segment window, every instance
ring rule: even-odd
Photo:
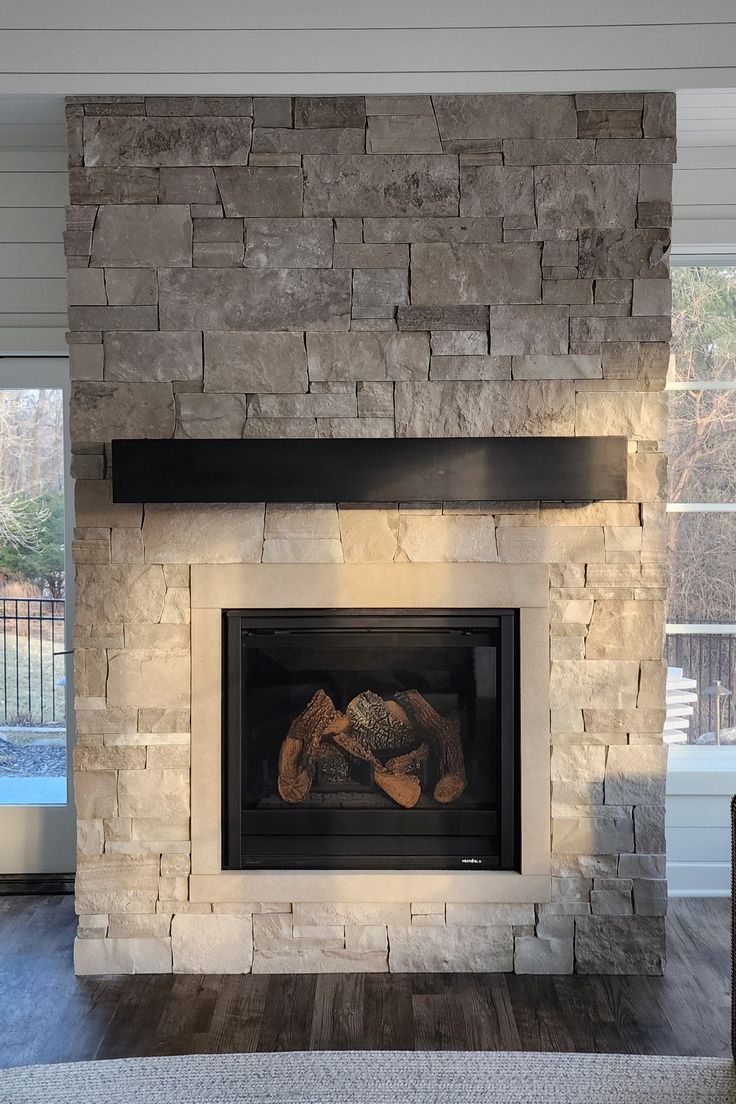
[[[698,699],[690,726],[689,741],[712,742],[715,725],[715,698],[703,693],[718,680],[729,689],[736,687],[736,264],[673,267],[673,360],[667,385],[670,393],[668,543],[672,577],[668,616],[667,660],[670,666],[682,667],[686,676],[696,679]],[[733,696],[721,701],[722,728],[736,727]]]

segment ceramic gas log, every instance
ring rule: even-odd
[[[296,804],[309,796],[317,767],[321,764],[328,774],[340,752],[350,775],[350,760],[368,764],[371,770],[373,783],[403,808],[414,808],[423,791],[418,771],[431,759],[437,779],[433,792],[435,802],[447,804],[459,798],[466,786],[464,758],[460,733],[460,721],[457,716],[443,717],[415,690],[398,693],[393,699],[385,700],[371,691],[364,691],[350,701],[344,713],[340,713],[323,689],[314,694],[303,713],[293,721],[280,749],[278,788],[283,801]],[[391,756],[382,760],[380,754]]]

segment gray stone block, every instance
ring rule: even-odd
[[[254,128],[267,127],[280,127],[288,128],[292,126],[292,98],[287,96],[255,96],[253,100],[253,110]]]
[[[193,219],[193,243],[208,242],[215,242],[242,243],[244,235],[243,220],[238,218],[207,217]]]
[[[104,338],[105,378],[106,382],[120,382],[151,381],[170,382],[174,380],[202,380],[202,345],[200,335],[192,331],[176,332],[172,331],[167,333],[150,332],[144,333],[122,332],[105,333]]]
[[[306,340],[310,381],[427,380],[429,365],[429,347],[427,335],[423,333],[309,333]]]
[[[623,745],[609,748],[605,782],[605,804],[618,805],[664,805],[666,776],[667,746],[660,744],[650,745]]]
[[[331,219],[307,218],[246,218],[245,223],[246,245],[244,267],[255,268],[328,268],[332,266],[333,256],[333,225]]]
[[[664,920],[658,917],[609,917],[581,916],[576,919],[575,944],[576,970],[582,974],[628,974],[661,975],[664,969],[665,957],[665,933]]]
[[[172,116],[176,117],[199,116],[238,117],[253,115],[253,101],[251,96],[186,96],[145,96],[145,111],[148,116]]]
[[[361,96],[296,96],[294,106],[294,127],[321,128],[319,127],[338,128],[360,127],[365,125],[365,98]]]
[[[85,382],[73,385],[70,420],[70,431],[73,442],[107,442],[115,438],[155,438],[172,436],[174,428],[174,401],[170,384],[149,382],[132,384]]]
[[[633,892],[634,910],[637,915],[650,916],[666,916],[668,903],[667,892],[667,882],[661,879],[635,879],[633,885]]]
[[[480,165],[463,165],[460,169],[460,216],[482,216],[503,217],[505,227],[523,228],[536,226],[534,195],[534,173],[531,167],[515,167]]]
[[[305,155],[303,159],[304,183],[304,215],[381,217],[414,215],[431,216],[458,216],[458,159],[449,156],[416,154],[398,158],[388,155],[326,157]]]
[[[353,318],[394,317],[398,304],[407,304],[409,300],[408,268],[366,268],[353,270],[352,285],[352,314]]]
[[[652,92],[644,94],[643,131],[646,138],[674,138],[676,134],[676,98],[673,92]]]
[[[620,110],[603,108],[582,110],[578,110],[578,134],[581,139],[639,139],[642,135],[642,111],[640,103],[638,108],[630,110]]]
[[[246,438],[317,438],[317,426],[315,418],[292,419],[249,417],[245,424],[245,428],[242,435]]]
[[[182,205],[150,206],[146,205],[122,206],[104,206],[99,210],[93,237],[91,265],[101,267],[190,267],[192,253],[192,226],[188,206]]]
[[[393,418],[377,417],[364,418],[360,417],[355,419],[343,418],[317,418],[317,436],[323,438],[391,438],[395,435]]]
[[[299,217],[302,213],[302,174],[300,169],[291,167],[218,168],[216,176],[226,216]]]
[[[160,172],[160,202],[166,204],[172,203],[191,204],[219,204],[220,200],[213,168],[209,167],[187,167],[185,168],[162,168]]]
[[[601,358],[594,355],[562,355],[533,354],[529,355],[514,355],[513,360],[512,375],[514,379],[598,379],[602,377]]]
[[[446,356],[431,356],[429,380],[511,380],[511,358],[485,355],[468,355]]]
[[[555,305],[527,306],[491,306],[490,311],[490,352],[495,355],[543,354],[566,355],[569,349],[569,307]]]
[[[578,93],[575,97],[577,112],[588,111],[637,111],[641,113],[643,105],[643,94],[639,92],[592,92],[588,93]]]
[[[120,167],[107,169],[73,168],[69,170],[69,190],[71,203],[75,205],[138,203],[148,204],[157,202],[159,186],[159,171],[155,168],[140,168]]]
[[[670,280],[644,280],[636,279],[633,284],[632,316],[650,316],[661,315],[667,317],[671,314],[672,304],[672,289]]]
[[[547,938],[531,936],[516,936],[514,943],[514,973],[521,974],[554,975],[573,974],[573,938]]]
[[[534,304],[541,302],[541,271],[539,266],[540,246],[536,243],[456,245],[445,243],[432,244],[415,244],[412,249],[412,305],[497,304],[525,303]]]
[[[159,308],[161,329],[232,330],[348,330],[350,315],[350,270],[285,269],[241,270],[163,269],[159,275]],[[112,308],[93,308],[99,311]]]
[[[433,356],[450,356],[485,355],[488,351],[488,338],[483,332],[470,330],[443,331],[439,330],[431,332],[431,349]]]
[[[129,330],[156,330],[158,326],[158,312],[155,305],[113,306],[70,306],[68,310],[68,320],[71,331]]]
[[[519,382],[500,381],[496,382],[459,382],[397,383],[395,391],[396,421],[397,436],[412,437],[571,435],[573,423],[574,386],[570,381]]]
[[[331,384],[333,390],[322,393],[315,393],[296,395],[255,395],[250,398],[248,406],[248,417],[277,418],[281,417],[292,418],[357,418],[356,385],[342,384]]]
[[[595,142],[591,140],[583,141],[572,138],[561,138],[555,139],[538,138],[534,139],[510,139],[503,142],[504,164],[509,165],[581,165],[595,162]]]
[[[634,813],[634,824],[636,848],[638,852],[653,854],[664,853],[666,847],[665,834],[665,809],[663,805],[640,805],[635,806]]]
[[[370,95],[365,97],[366,116],[374,116],[387,115],[391,116],[406,115],[412,116],[425,115],[434,116],[434,111],[430,95],[392,95]]]
[[[577,120],[574,97],[569,95],[538,95],[484,94],[478,95],[434,95],[432,99],[442,139],[536,138],[577,137]]]
[[[454,242],[461,243],[484,242],[501,242],[503,220],[499,218],[470,217],[460,218],[406,217],[408,218],[365,218],[364,223],[364,242],[387,243],[419,243]]]
[[[305,393],[308,388],[306,356],[303,335],[287,333],[229,333],[216,332],[204,334],[205,375],[204,380],[205,391],[237,393]]]
[[[127,118],[84,117],[85,164],[92,167],[216,165],[243,165],[247,163],[251,140],[251,119],[244,117],[136,117]]]
[[[394,409],[393,382],[362,382],[357,384],[357,395],[358,417],[363,418],[391,418],[393,425]]]
[[[104,273],[100,269],[80,268],[68,270],[66,283],[67,295],[67,304],[72,305],[107,305],[107,299]]]
[[[365,152],[365,129],[294,129],[263,127],[256,127],[253,136],[253,151],[250,164],[255,154],[279,153],[301,155],[345,155],[361,154]]]
[[[607,167],[588,165],[552,166],[535,169],[535,195],[539,227],[593,227],[601,229],[635,225],[636,220],[639,180],[638,169],[626,166],[614,165]]]
[[[394,973],[424,971],[445,972],[510,972],[513,968],[513,936],[511,926],[479,927],[400,926],[389,925],[389,970]]]
[[[665,229],[635,229],[623,228],[615,230],[581,229],[579,236],[579,276],[585,278],[667,278],[669,274],[669,263],[670,235]]]
[[[442,153],[442,145],[440,140],[436,121],[433,115],[381,115],[369,118],[366,139],[366,148],[368,153],[376,154],[387,153],[401,154],[424,153]]]
[[[639,165],[646,164],[653,165],[670,164],[676,161],[676,144],[674,138],[669,138],[632,140],[611,138],[599,140],[596,144],[596,160],[599,165],[613,166],[617,165]]]
[[[193,244],[193,252],[192,261],[193,267],[221,268],[234,267],[242,267],[244,255],[244,246],[242,242],[202,242]]]
[[[399,330],[446,330],[489,331],[489,308],[481,306],[411,306],[399,308],[397,314]]]
[[[177,436],[197,438],[217,438],[222,437],[237,438],[243,436],[247,413],[247,401],[245,395],[224,394],[182,394],[177,397],[180,431],[177,431]]]
[[[107,267],[104,274],[104,278],[108,303],[112,305],[149,305],[157,303],[158,293],[156,273],[155,269],[127,268],[116,269]],[[102,271],[90,269],[89,272],[98,272],[102,277]]]
[[[409,249],[407,245],[389,244],[339,244],[335,245],[333,264],[335,268],[401,268],[409,270]]]

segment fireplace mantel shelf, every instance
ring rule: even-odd
[[[627,498],[627,440],[623,436],[599,437],[411,438],[369,439],[283,439],[113,440],[113,496],[115,502],[201,503],[206,502],[422,502],[430,500],[457,501],[617,501]]]

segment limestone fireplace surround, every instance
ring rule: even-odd
[[[73,471],[76,480],[75,779],[78,825],[76,970],[80,973],[503,970],[537,973],[658,973],[664,964],[664,601],[666,597],[666,379],[670,325],[669,240],[675,97],[654,91],[556,95],[74,97],[67,104],[71,203],[66,217]],[[224,608],[399,606],[518,608],[522,612],[522,860],[520,873],[223,873],[220,862],[220,617]],[[110,441],[121,438],[566,437],[614,434],[628,438],[628,493],[618,502],[443,502],[364,504],[165,504],[112,502]]]
[[[457,564],[299,565],[288,564],[198,565],[192,567],[191,828],[190,901],[246,904],[268,900],[307,903],[370,902],[400,904],[409,909],[413,900],[444,907],[445,903],[530,903],[550,900],[550,884],[548,652],[549,630],[548,570],[542,565]],[[520,610],[521,872],[428,872],[384,871],[336,872],[238,872],[222,870],[221,802],[222,774],[222,612],[229,608],[311,609],[402,608],[511,608]]]

